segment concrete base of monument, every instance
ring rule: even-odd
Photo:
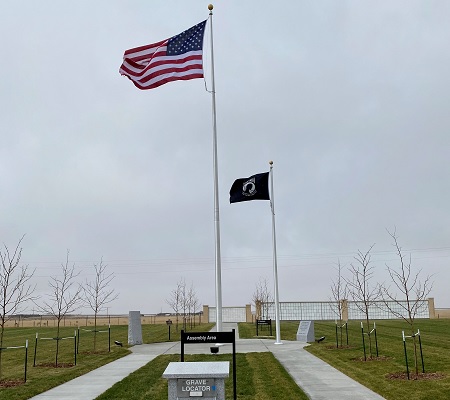
[[[170,362],[163,374],[163,378],[168,379],[168,400],[175,400],[193,397],[200,397],[205,400],[225,400],[225,381],[229,376],[230,363],[226,361],[219,362]]]

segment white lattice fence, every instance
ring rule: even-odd
[[[336,302],[280,302],[280,320],[334,320],[339,318],[338,308]],[[369,315],[370,319],[395,319],[399,318],[399,314],[406,316],[406,301],[394,302],[388,302],[388,306],[384,301],[377,301],[369,307]],[[359,320],[365,318],[365,314],[361,310],[361,303],[347,301],[348,311],[348,320]],[[428,300],[423,300],[418,308],[416,318],[428,318],[430,317]],[[274,303],[270,303],[262,307],[269,309],[266,318],[271,319],[275,319],[275,308]]]
[[[379,301],[369,307],[369,319],[393,319],[400,318],[400,316],[407,318],[407,302],[405,301],[394,302],[392,301],[387,303]],[[364,319],[366,314],[363,311],[363,303],[359,302],[348,302],[348,316],[349,320]],[[429,314],[428,301],[422,301],[417,308],[416,318],[429,318]]]
[[[333,320],[337,318],[337,308],[336,303],[332,302],[280,302],[280,320]],[[274,303],[270,303],[268,307],[268,319],[275,319],[275,308]]]
[[[222,322],[246,322],[246,307],[222,307]],[[209,322],[216,322],[216,307],[209,307]]]

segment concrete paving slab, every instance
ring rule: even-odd
[[[177,342],[171,342],[167,343],[158,343],[154,345],[140,345],[132,347],[132,354],[119,359],[52,389],[36,396],[32,397],[32,400],[93,400],[112,386],[130,374],[148,363],[161,354],[165,353],[173,347],[177,347]]]
[[[282,341],[283,344],[275,344],[275,339],[236,339],[236,349],[237,353],[258,352],[272,352],[274,355],[296,382],[312,400],[383,400],[383,397],[379,395],[353,380],[321,360],[307,352],[304,348],[307,344],[294,341]],[[144,345],[138,345],[131,348],[132,354],[110,363],[73,380],[32,398],[32,400],[92,400],[116,383],[155,358],[161,354],[180,354],[181,346],[180,342],[169,342]],[[210,344],[190,344],[185,346],[185,354],[210,354]],[[221,344],[218,353],[232,353],[232,344]],[[237,324],[223,324],[223,330],[228,331],[235,327],[238,338]],[[215,355],[211,355],[212,361]]]
[[[311,399],[318,400],[327,400],[331,399],[336,400],[380,400],[384,399],[383,397],[355,381],[323,361],[304,350],[305,344],[297,342],[283,341],[283,345],[277,345],[270,343],[266,344],[268,348],[280,362],[295,381]]]

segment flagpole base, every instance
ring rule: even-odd
[[[276,345],[281,345],[284,343],[281,341],[277,341],[273,343]]]

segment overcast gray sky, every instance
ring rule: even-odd
[[[259,277],[273,283],[270,203],[264,200],[229,205],[228,190],[235,179],[270,170],[268,161],[273,159],[280,301],[327,301],[338,258],[347,268],[358,250],[373,248],[374,283],[387,281],[386,265],[398,266],[391,239],[385,230],[396,228],[401,246],[423,276],[434,274],[432,295],[438,307],[450,307],[450,189],[449,184],[450,132],[450,3],[443,1],[236,1],[216,2],[214,10],[214,45],[217,111],[223,306],[249,304]],[[0,1],[0,49],[3,56],[0,71],[0,241],[12,248],[24,233],[22,260],[35,270],[40,295],[49,293],[48,280],[59,273],[68,249],[82,281],[93,279],[93,264],[102,259],[116,277],[112,284],[120,296],[109,308],[110,313],[170,311],[165,301],[181,277],[194,286],[201,304],[215,304],[212,132],[211,98],[202,79],[173,82],[152,90],[140,91],[118,73],[124,50],[171,37],[207,18],[207,2],[191,1]],[[205,37],[205,69],[210,72],[209,25]]]

